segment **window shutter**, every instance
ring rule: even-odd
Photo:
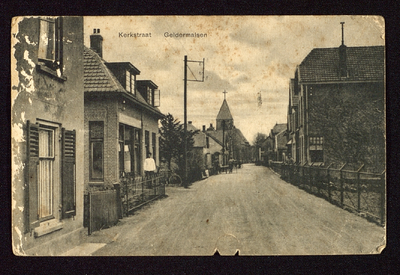
[[[76,199],[75,192],[76,188],[75,183],[75,167],[76,145],[76,134],[75,130],[73,131],[65,130],[65,128],[62,128],[62,218],[68,218],[76,215]]]
[[[25,183],[25,211],[26,215],[25,230],[26,233],[38,226],[39,226],[38,213],[38,184],[37,179],[38,173],[39,151],[39,126],[35,124],[31,124],[29,120],[27,122],[27,166],[26,173],[27,177]]]

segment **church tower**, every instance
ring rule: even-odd
[[[225,125],[224,130],[228,130],[232,129],[234,125],[234,121],[232,116],[227,102],[225,97],[221,107],[216,119],[216,124],[217,122],[216,129],[217,130],[223,130],[223,123],[225,123]]]

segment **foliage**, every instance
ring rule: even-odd
[[[315,125],[315,129],[318,129],[319,134],[324,136],[324,150],[329,157],[329,162],[337,162],[359,164],[364,164],[375,167],[385,162],[385,140],[384,133],[385,129],[384,118],[383,88],[378,85],[375,86],[371,85],[364,87],[355,86],[345,87],[339,86],[324,93],[310,101],[310,125]],[[313,128],[310,128],[310,133],[313,133]]]
[[[167,163],[168,169],[171,170],[171,163],[173,162],[177,164],[178,168],[176,172],[182,176],[184,175],[184,150],[185,138],[184,125],[182,124],[169,113],[161,120],[160,137],[160,155]],[[192,149],[194,144],[193,136],[199,131],[187,131],[187,150],[189,153]]]
[[[264,144],[267,138],[267,135],[259,132],[255,135],[253,142],[253,145],[258,148],[261,148]]]

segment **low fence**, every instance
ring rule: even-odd
[[[135,177],[129,174],[124,174],[119,183],[114,184],[114,190],[96,191],[90,192],[84,196],[84,227],[87,227],[89,235],[96,231],[116,225],[118,221],[135,209],[153,200],[165,195],[165,188],[166,178],[163,176],[159,176],[155,175],[151,177]]]
[[[356,170],[346,170],[344,165],[339,168],[324,167],[309,165],[291,165],[278,162],[271,162],[270,165],[273,170],[280,174],[283,179],[311,193],[326,199],[326,200],[343,208],[356,212],[362,216],[367,218],[382,225],[385,224],[386,206],[385,193],[386,195],[385,172],[377,173],[362,172],[363,166]]]
[[[167,180],[164,175],[155,175],[147,177],[136,177],[129,173],[124,173],[121,178],[120,185],[115,185],[119,197],[121,202],[120,216],[128,216],[130,212],[144,204],[150,201],[165,195],[165,185]]]
[[[85,202],[87,211],[85,211],[86,221],[86,225],[88,228],[88,235],[92,234],[92,232],[115,225],[119,221],[118,206],[118,201],[117,194],[116,190],[108,190],[106,191],[101,191],[91,192],[85,195]]]

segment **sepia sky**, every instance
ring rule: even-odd
[[[141,71],[138,80],[151,80],[158,85],[161,92],[161,103],[160,110],[165,114],[170,113],[183,123],[184,56],[188,55],[188,60],[202,61],[205,57],[205,82],[188,82],[188,121],[193,121],[194,126],[201,130],[202,126],[217,125],[215,120],[224,97],[223,90],[227,91],[226,98],[234,119],[235,126],[241,130],[251,144],[257,132],[268,134],[275,123],[286,123],[289,80],[294,77],[295,68],[313,48],[321,48],[338,47],[341,43],[341,22],[345,22],[344,29],[344,39],[346,47],[361,46],[384,45],[384,21],[381,17],[351,16],[225,16],[174,16],[168,17],[154,16],[114,17],[84,17],[84,27],[85,45],[89,47],[89,37],[94,28],[99,29],[103,39],[103,58],[108,62],[130,62]],[[165,33],[190,33],[207,34],[207,37],[200,38],[184,37],[165,37]],[[188,79],[194,79],[191,71],[197,76],[202,67],[197,63],[189,63]],[[151,37],[121,37],[120,33],[151,33]],[[258,104],[257,95],[261,91],[262,105]]]

